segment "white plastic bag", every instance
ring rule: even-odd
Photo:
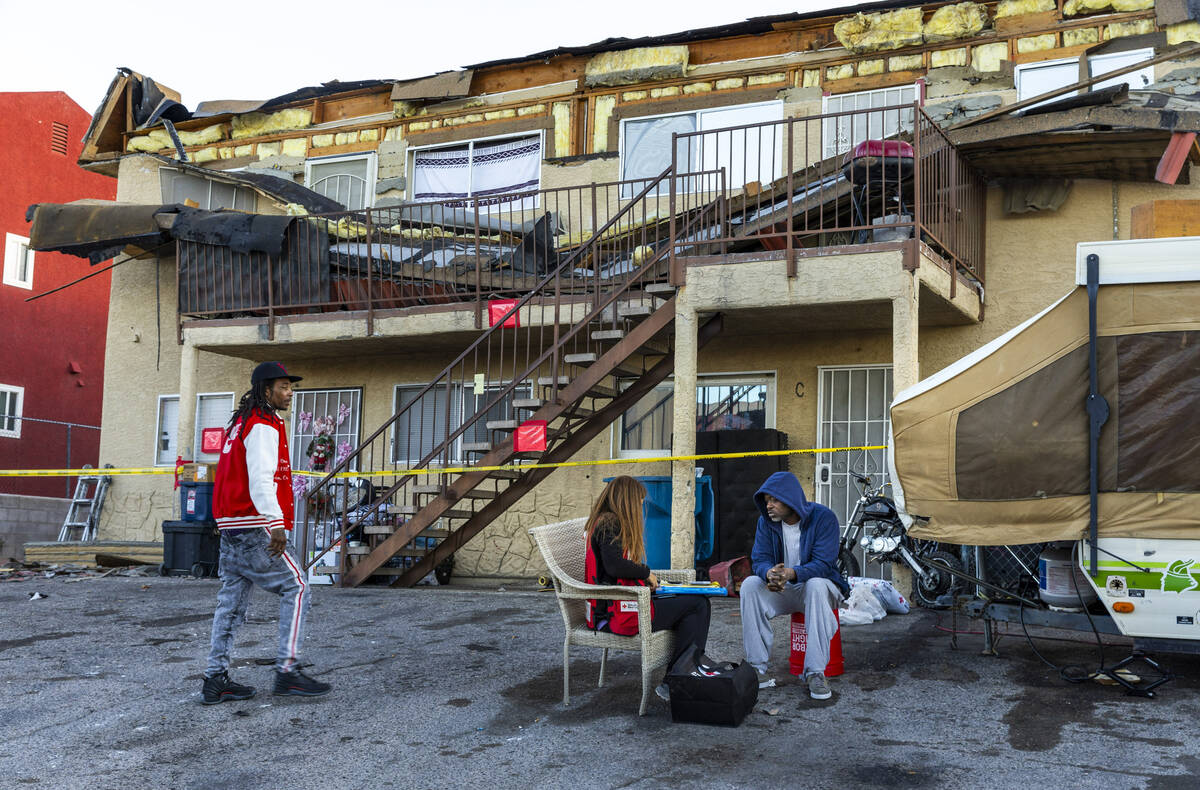
[[[910,610],[909,602],[896,589],[891,582],[886,580],[855,576],[847,579],[852,589],[861,586],[866,586],[871,589],[888,614],[907,614]]]
[[[886,616],[886,611],[869,586],[861,585],[853,588],[844,608],[839,614],[843,625],[867,624]]]

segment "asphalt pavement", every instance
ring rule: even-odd
[[[831,680],[834,698],[818,703],[787,670],[787,618],[777,618],[772,668],[779,686],[761,692],[756,708],[737,729],[672,723],[667,705],[654,698],[646,716],[637,717],[641,681],[636,653],[612,654],[606,686],[597,689],[599,651],[573,648],[570,706],[562,706],[562,622],[554,596],[523,585],[409,589],[316,587],[303,658],[314,676],[335,684],[333,694],[315,699],[273,697],[269,686],[276,636],[277,599],[256,590],[237,644],[233,678],[261,688],[255,699],[201,707],[199,694],[217,581],[211,579],[113,578],[39,579],[0,585],[0,687],[3,697],[0,788],[288,788],[785,788],[1006,788],[1038,786],[1154,790],[1200,786],[1200,761],[1194,727],[1200,719],[1200,659],[1159,655],[1177,676],[1152,699],[1135,698],[1096,683],[1070,684],[1038,660],[1016,625],[1000,636],[998,656],[983,656],[980,623],[929,610],[890,616],[869,626],[843,627],[846,674]],[[737,600],[715,600],[709,655],[732,660],[741,658]],[[1038,631],[1056,637],[1035,642],[1050,662],[1094,666],[1099,657],[1089,635]],[[1129,651],[1118,643],[1105,649],[1110,663]]]

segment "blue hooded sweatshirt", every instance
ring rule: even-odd
[[[765,580],[768,570],[785,560],[781,523],[770,520],[763,495],[769,494],[788,506],[799,515],[800,530],[799,565],[794,567],[797,585],[813,578],[827,578],[838,586],[844,596],[849,594],[849,585],[835,567],[840,545],[840,527],[836,515],[826,506],[808,501],[796,476],[790,472],[778,472],[771,474],[753,497],[760,512],[751,559],[754,573]]]

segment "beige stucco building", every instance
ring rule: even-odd
[[[294,468],[308,469],[313,418],[334,417],[331,433],[358,472],[376,471],[392,516],[361,526],[362,555],[383,572],[394,550],[420,560],[408,539],[423,533],[454,545],[455,574],[475,577],[535,575],[543,569],[526,528],[586,513],[605,477],[619,473],[673,476],[671,563],[692,565],[695,461],[566,467],[541,480],[519,474],[449,487],[462,478],[429,470],[492,460],[513,429],[470,423],[496,390],[496,423],[518,422],[552,408],[551,438],[574,463],[695,454],[697,429],[777,429],[793,449],[883,444],[890,396],[1025,320],[1073,286],[1076,242],[1132,237],[1132,208],[1158,200],[1200,199],[1186,147],[1172,184],[1152,180],[1174,133],[1197,131],[1200,24],[1157,19],[1152,0],[1109,7],[1004,0],[998,4],[888,4],[848,19],[811,14],[756,20],[711,36],[697,30],[618,51],[584,47],[401,83],[366,83],[176,120],[177,142],[158,122],[129,115],[122,97],[142,76],[120,73],[89,136],[84,165],[118,178],[118,201],[312,216],[277,189],[238,180],[244,173],[273,174],[343,204],[352,213],[288,225],[289,243],[315,237],[333,272],[320,299],[282,300],[277,289],[256,303],[225,304],[195,283],[237,264],[236,252],[205,270],[200,240],[183,237],[113,270],[101,459],[118,467],[173,466],[178,458],[203,461],[202,429],[224,425],[256,362],[276,358],[304,377],[290,420]],[[155,540],[180,507],[170,476],[116,477],[99,528],[103,540]],[[845,517],[854,490],[848,471],[884,474],[882,450],[787,456],[808,493]],[[1147,89],[1173,103],[1175,126],[1162,127],[1155,103],[1097,82],[1050,98],[1093,96],[1092,110],[1069,106],[1015,120],[995,110],[1114,69],[1116,84]],[[489,330],[487,303],[529,296],[516,330]],[[651,344],[595,339],[591,331],[618,331],[627,340],[656,319]],[[666,360],[639,398],[616,398]],[[402,541],[388,537],[426,511],[427,519]],[[856,149],[883,137],[911,147]],[[339,285],[366,277],[365,296]],[[1127,127],[1114,127],[1103,113],[1121,112]],[[598,381],[573,391],[590,366]],[[428,473],[401,485],[410,466]]]

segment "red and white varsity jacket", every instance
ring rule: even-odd
[[[263,527],[269,529],[281,528],[292,530],[294,513],[291,466],[284,422],[277,414],[267,415],[256,411],[247,419],[238,421],[228,433],[218,463],[213,496],[213,511],[219,529]]]

